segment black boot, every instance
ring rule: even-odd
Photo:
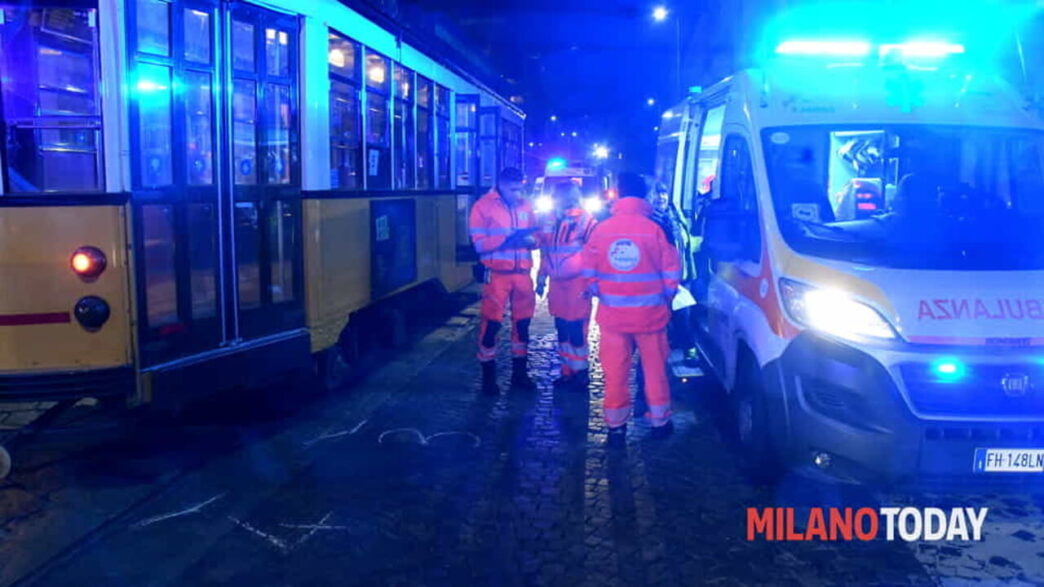
[[[512,387],[517,389],[531,391],[536,389],[536,384],[530,378],[527,372],[527,357],[517,357],[513,359],[513,369],[511,381]]]
[[[496,381],[496,364],[494,360],[484,361],[480,363],[482,370],[482,383],[481,390],[483,394],[492,396],[499,394],[499,388]]]
[[[672,435],[674,431],[674,426],[672,421],[668,420],[666,424],[651,429],[651,437],[658,439],[664,439]]]
[[[611,448],[623,448],[626,444],[627,425],[625,424],[615,428],[609,428],[607,435],[607,445]]]
[[[569,374],[567,375],[563,375],[557,378],[553,382],[553,386],[556,388],[562,388],[571,387],[576,384],[575,374]]]
[[[590,382],[589,369],[584,369],[579,371],[574,374],[575,380],[575,389],[580,390],[586,391]]]

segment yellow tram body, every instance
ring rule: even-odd
[[[338,1],[100,0],[80,2],[0,0],[0,169],[0,403],[62,400],[103,396],[122,398],[130,405],[181,400],[197,393],[262,384],[281,374],[313,367],[313,359],[343,346],[347,330],[367,312],[428,284],[453,293],[472,282],[465,218],[473,198],[488,187],[497,167],[521,166],[522,112],[386,17],[364,14]]]

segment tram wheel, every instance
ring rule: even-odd
[[[10,473],[12,468],[12,459],[10,454],[6,448],[0,445],[0,480],[6,479]]]

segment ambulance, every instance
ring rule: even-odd
[[[675,204],[691,221],[694,272],[687,279],[697,303],[693,327],[706,364],[731,397],[736,437],[751,471],[762,475],[800,468],[844,480],[897,482],[959,477],[1044,480],[1044,122],[1032,112],[1025,98],[997,77],[960,66],[965,46],[932,39],[880,44],[859,40],[793,39],[778,44],[773,60],[761,69],[742,71],[663,113],[657,166]]]
[[[608,210],[610,192],[608,188],[609,178],[607,174],[595,168],[578,164],[568,164],[564,158],[550,158],[545,169],[545,175],[535,179],[533,192],[536,210],[540,213],[550,212],[553,207],[552,196],[557,185],[564,183],[573,183],[581,190],[581,204],[588,212],[597,216],[604,215]]]

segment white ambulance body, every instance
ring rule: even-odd
[[[666,170],[674,201],[693,222],[697,330],[701,353],[733,398],[739,438],[757,468],[779,463],[823,470],[841,478],[900,480],[940,475],[1044,474],[1044,123],[1028,109],[1022,97],[998,80],[934,66],[900,64],[803,62],[737,74],[669,111],[675,145],[661,135],[658,170]]]

